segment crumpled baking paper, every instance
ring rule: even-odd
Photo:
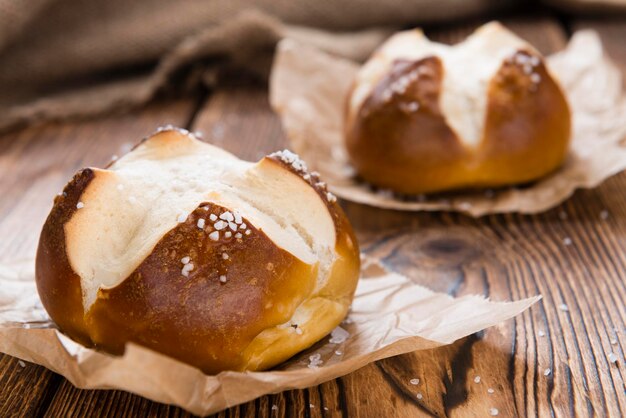
[[[424,210],[443,210],[464,212],[473,216],[506,212],[537,213],[554,207],[569,197],[577,188],[591,188],[626,168],[626,96],[623,91],[620,71],[604,53],[599,37],[595,32],[586,30],[575,33],[566,49],[548,57],[548,67],[560,81],[569,100],[573,114],[573,133],[570,151],[565,163],[558,171],[530,185],[482,191],[468,191],[426,196],[396,196],[388,191],[377,191],[367,184],[356,179],[354,169],[350,166],[343,144],[342,128],[344,107],[348,91],[359,65],[355,62],[333,56],[286,38],[278,45],[270,82],[270,103],[280,116],[292,148],[302,156],[312,170],[319,171],[333,193],[347,200],[383,208],[413,211]]]
[[[535,297],[513,302],[493,302],[478,296],[453,297],[431,291],[398,274],[385,271],[376,261],[365,259],[363,272],[349,316],[337,330],[308,350],[297,355],[276,369],[262,372],[223,372],[214,376],[205,375],[200,370],[137,345],[128,344],[124,356],[113,356],[84,347],[60,333],[47,316],[38,297],[34,280],[33,259],[12,266],[0,265],[0,352],[42,365],[62,375],[79,388],[94,389],[119,389],[131,392],[159,402],[176,405],[198,415],[209,414],[256,398],[265,394],[312,386],[349,373],[373,361],[400,354],[447,344],[519,314],[540,299]]]

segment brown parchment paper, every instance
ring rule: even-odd
[[[535,297],[515,302],[493,302],[478,296],[467,296],[455,299],[447,295],[433,292],[398,274],[387,272],[375,261],[365,259],[363,272],[349,316],[336,331],[305,352],[299,354],[274,370],[262,372],[223,372],[215,376],[209,376],[190,366],[136,345],[128,344],[124,356],[116,357],[83,347],[59,332],[43,310],[36,291],[32,259],[12,266],[0,265],[0,352],[42,365],[64,376],[78,388],[126,390],[159,402],[177,405],[193,413],[201,415],[209,414],[269,393],[311,386],[346,374],[376,360],[416,350],[426,349],[446,344],[515,316],[540,299]]]
[[[410,211],[429,210],[443,210],[464,212],[473,216],[506,212],[537,213],[555,206],[567,198],[578,188],[591,188],[626,168],[626,96],[622,90],[621,73],[605,54],[598,36],[594,31],[580,31],[575,34],[565,50],[548,57],[548,66],[564,88],[573,112],[573,133],[570,151],[565,163],[558,171],[530,185],[493,190],[460,192],[428,196],[396,196],[388,191],[375,190],[370,186],[357,180],[344,150],[342,133],[343,113],[347,92],[359,66],[356,62],[336,57],[287,38],[278,45],[270,81],[270,103],[280,116],[292,148],[302,156],[312,170],[319,171],[333,193],[347,200],[379,207]]]

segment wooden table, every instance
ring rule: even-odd
[[[595,190],[580,191],[559,207],[537,216],[499,215],[475,219],[451,213],[401,213],[342,202],[354,225],[364,250],[382,258],[388,267],[409,276],[415,281],[451,295],[484,294],[496,300],[517,299],[541,293],[544,301],[515,319],[436,350],[412,353],[376,362],[349,375],[315,387],[267,396],[217,414],[221,417],[279,417],[356,416],[368,417],[463,416],[488,416],[490,408],[498,408],[500,416],[626,416],[624,352],[626,336],[626,173],[613,177]],[[34,255],[40,228],[51,206],[53,197],[79,167],[105,165],[113,154],[119,154],[160,125],[169,123],[204,132],[205,139],[245,158],[256,159],[287,144],[279,122],[268,106],[265,87],[233,86],[198,97],[164,100],[125,115],[31,127],[0,136],[0,262]],[[3,355],[0,359],[0,417],[118,417],[190,416],[179,408],[156,403],[121,391],[89,391],[76,389],[63,378],[37,365],[19,363],[15,358]],[[571,31],[588,26],[597,29],[614,59],[626,70],[626,21],[575,21],[543,17],[504,19],[507,24],[547,54],[563,47]],[[480,21],[427,31],[433,38],[454,43],[468,34]],[[607,359],[611,351],[620,359],[615,365]],[[409,384],[411,378],[420,378],[419,386]]]

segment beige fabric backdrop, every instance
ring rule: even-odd
[[[92,114],[114,109],[122,109],[145,102],[174,81],[194,87],[199,82],[211,82],[215,67],[238,66],[264,76],[269,68],[274,45],[283,36],[292,36],[349,58],[364,58],[391,29],[404,25],[454,19],[510,7],[515,0],[263,0],[77,0],[0,0],[0,131],[34,121]],[[385,26],[389,29],[366,29]]]

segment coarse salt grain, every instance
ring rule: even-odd
[[[322,408],[326,411],[330,410],[329,409],[329,408],[325,406]]]
[[[335,344],[340,344],[346,341],[347,339],[350,335],[346,330],[340,327],[336,327],[336,328],[332,330],[331,335],[329,342]]]
[[[228,260],[229,259],[229,255],[227,253],[223,253],[222,256],[222,257],[224,260]]]
[[[561,304],[560,304],[558,308],[560,308],[558,309],[565,312],[569,311],[569,309],[567,305],[563,303]]]
[[[323,365],[323,360],[321,360],[321,354],[317,353],[310,356],[309,357],[309,362],[308,367],[311,368],[318,368],[322,363]]]
[[[339,350],[335,350],[335,355],[339,356],[343,355],[343,351]]]
[[[229,228],[233,231],[236,231],[238,228],[237,224],[233,222],[229,222],[228,224]]]
[[[227,279],[225,275],[220,275],[219,279],[221,283],[226,283]]]
[[[252,230],[246,230],[245,233],[246,235],[250,235],[251,231]]]
[[[563,241],[564,245],[568,246],[572,244],[572,242],[571,238],[567,237],[563,239]]]
[[[271,409],[274,411],[278,410],[278,406],[276,405],[272,405]]]
[[[176,128],[171,124],[167,124],[162,126],[161,126],[157,128],[156,133],[158,133],[169,130],[176,130]]]
[[[613,345],[617,345],[618,342],[616,338],[612,337],[610,340],[610,344]]]
[[[609,215],[609,214],[608,210],[602,210],[600,213],[600,217],[603,221],[604,220],[608,219]]]
[[[295,328],[295,330],[296,334],[301,335],[303,334],[303,330],[302,329],[298,327],[299,328]]]
[[[242,216],[238,212],[234,212],[234,217],[235,221],[237,224],[241,224],[242,222]]]
[[[409,383],[412,385],[418,385],[420,383],[420,379],[418,378],[414,378],[409,381]]]
[[[230,231],[226,231],[225,233],[225,237],[227,238],[231,238],[232,236],[232,232]]]
[[[185,214],[180,214],[177,218],[177,222],[180,223],[184,223],[187,219],[187,215]]]
[[[496,391],[492,388],[488,388],[487,392],[490,394],[492,394]]]
[[[215,225],[213,225],[216,230],[221,230],[227,227],[228,224],[225,222],[221,220],[218,221],[213,224]]]
[[[530,77],[531,81],[536,84],[540,82],[541,80],[540,74],[534,73],[530,75]]]
[[[219,239],[219,233],[218,231],[214,231],[209,234],[209,238],[214,241],[218,241]]]
[[[420,106],[418,102],[414,101],[412,101],[410,102],[404,106],[406,110],[407,110],[410,112],[414,112],[418,110],[419,110]]]
[[[20,367],[24,368],[26,365],[24,361],[20,360],[19,359],[18,363]]]
[[[544,331],[543,330],[539,330],[538,333],[539,337],[544,337],[546,335]]]
[[[234,220],[234,216],[230,211],[226,211],[219,216],[219,218],[224,220],[230,222]]]
[[[617,355],[615,353],[611,352],[608,355],[608,360],[612,363],[614,364],[617,363],[618,359]]]
[[[241,229],[245,230],[247,227],[248,226],[244,223],[240,223],[242,224],[238,227]]]
[[[205,225],[205,219],[201,218],[197,220],[197,227],[201,229],[204,229]]]
[[[76,208],[79,209],[83,208],[84,207],[84,203],[80,201],[76,204]]]
[[[189,272],[193,270],[194,268],[194,267],[193,263],[188,263],[184,265],[181,271],[181,274],[186,277],[190,276],[189,275]]]
[[[419,400],[423,399],[423,394],[421,393],[417,393],[416,396],[417,399]]]
[[[335,195],[330,192],[327,192],[326,194],[327,200],[331,203],[337,202],[336,201],[337,199]]]
[[[475,376],[474,381],[474,383],[480,383],[481,379],[481,377],[479,376]]]
[[[190,257],[188,256],[183,257],[180,261],[184,264],[188,264],[190,261]]]
[[[285,150],[275,152],[269,155],[272,157],[277,157],[286,164],[289,165],[297,171],[302,172],[306,172],[308,169],[306,163],[296,154],[290,151],[285,149]]]
[[[212,221],[216,221],[218,219],[216,215],[214,214],[210,214],[209,219]]]
[[[499,410],[496,408],[491,408],[490,411],[490,415],[493,416],[497,416],[499,414]]]
[[[550,368],[546,368],[548,369],[545,369],[543,374],[545,375],[543,376],[549,376],[552,372]]]
[[[314,404],[312,404],[310,403],[309,405],[311,409],[315,408]]]
[[[242,234],[238,232],[238,233],[235,234],[235,238],[237,239],[241,239],[243,236]]]

